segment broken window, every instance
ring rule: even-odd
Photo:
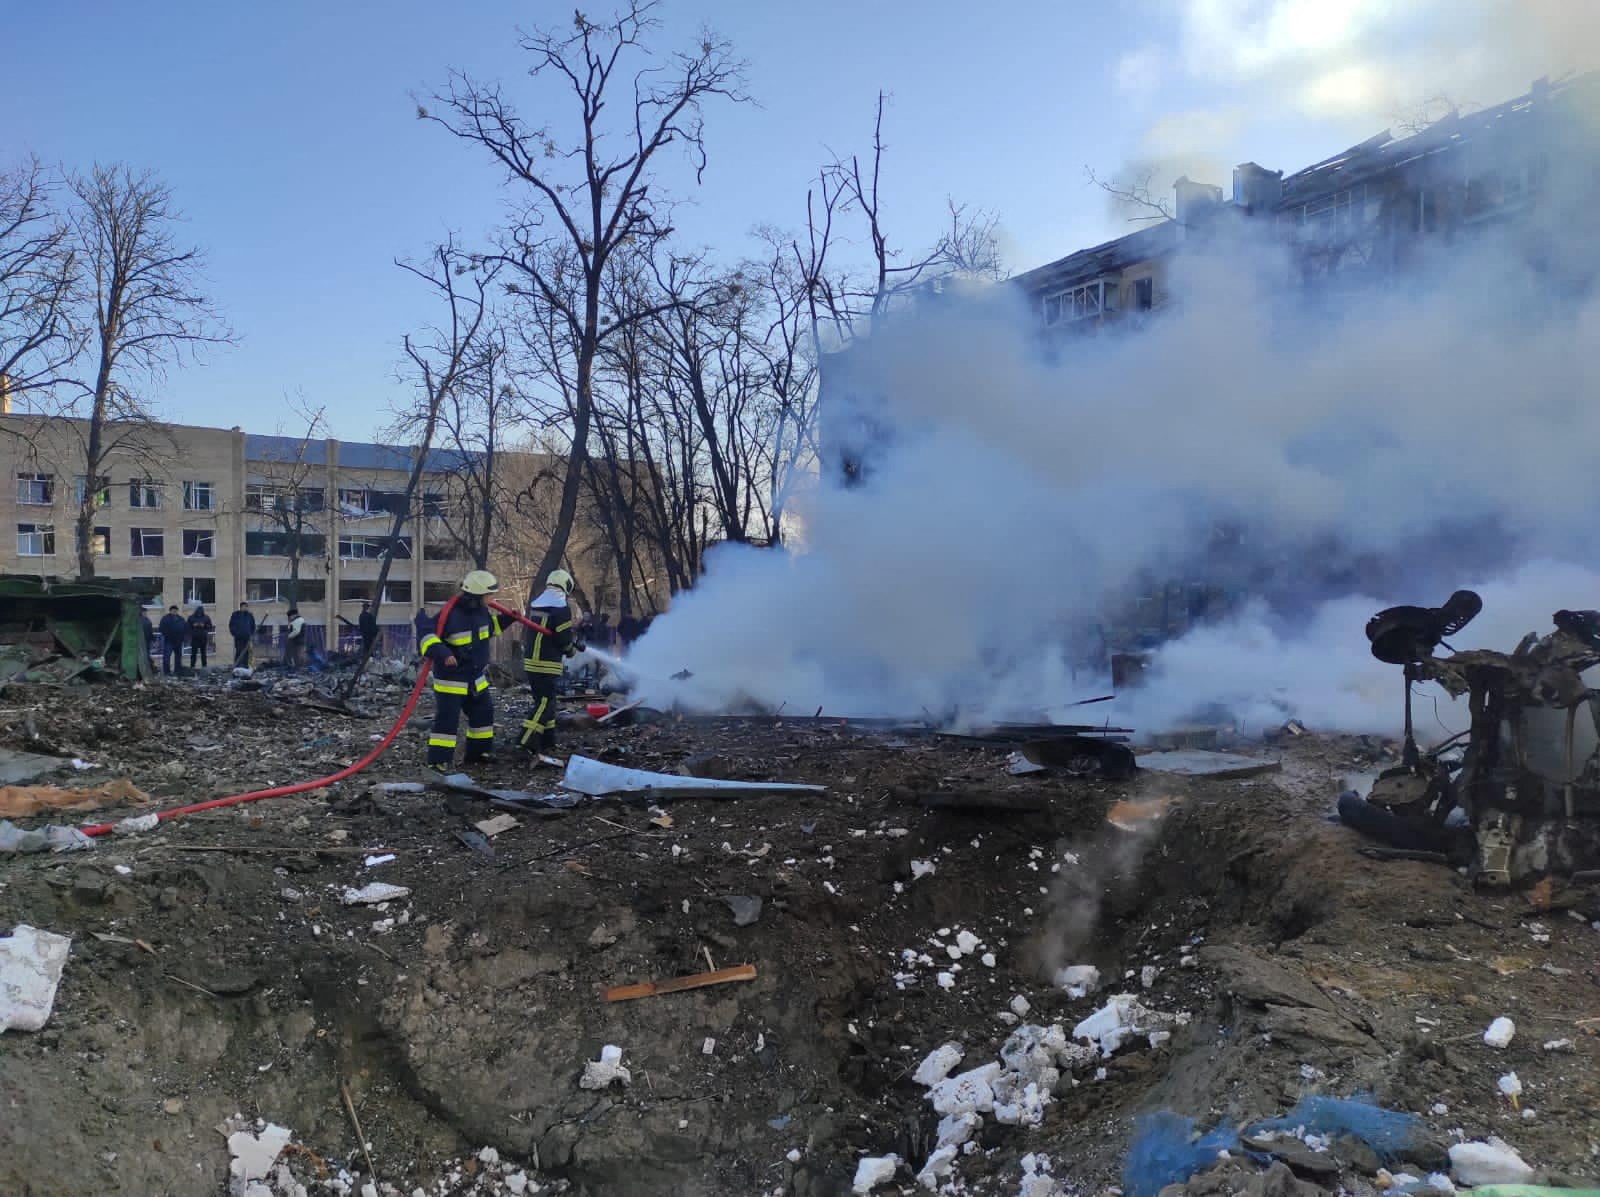
[[[216,578],[186,577],[183,580],[183,590],[186,604],[191,606],[199,604],[214,605],[216,601]]]
[[[135,558],[164,556],[164,531],[158,528],[132,528],[130,532],[130,555]]]
[[[55,554],[55,533],[52,525],[17,524],[18,555],[23,557],[36,556],[49,556]]]
[[[447,539],[436,541],[429,541],[425,544],[424,555],[424,560],[443,561],[456,561],[464,559],[460,546],[452,540]]]
[[[1146,277],[1134,281],[1134,306],[1136,310],[1143,311],[1152,310],[1154,305],[1154,277]]]
[[[344,515],[361,516],[369,513],[368,500],[368,491],[363,488],[340,488],[337,493],[338,502],[340,510]]]
[[[160,494],[162,485],[158,480],[146,479],[131,479],[129,483],[129,504],[132,509],[153,509],[161,507]]]
[[[19,505],[30,505],[49,506],[53,505],[54,477],[50,473],[26,473],[18,472],[17,477],[17,501]]]
[[[256,603],[269,603],[277,601],[279,594],[280,581],[276,578],[246,578],[245,595],[246,601]]]
[[[439,581],[425,580],[423,584],[423,599],[425,603],[443,603],[454,597],[458,590],[458,583],[454,581]]]
[[[164,587],[164,578],[157,576],[134,576],[129,579],[129,583],[140,595],[153,597],[160,595]]]
[[[211,482],[183,481],[184,497],[184,509],[194,511],[210,511],[214,509],[215,489]]]
[[[425,492],[422,497],[422,514],[426,517],[443,517],[446,513],[446,496],[439,492]]]
[[[246,556],[289,556],[293,538],[289,533],[278,531],[246,531]],[[300,556],[323,556],[326,550],[326,536],[306,533],[298,536]]]
[[[407,507],[407,496],[402,492],[389,492],[372,490],[366,493],[370,511],[391,514],[405,513]]]
[[[109,556],[111,551],[111,531],[109,527],[97,526],[92,529],[90,540],[92,554],[98,556]],[[81,532],[76,529],[75,542],[81,546],[82,539]]]
[[[184,530],[182,534],[183,540],[183,556],[188,557],[211,558],[215,556],[214,532],[210,530]]]
[[[388,552],[391,541],[389,537],[379,536],[345,535],[339,538],[339,555],[341,559],[352,560],[380,559]],[[410,559],[412,555],[412,541],[410,537],[399,537],[393,541],[395,559]]]
[[[340,581],[339,596],[341,602],[372,601],[376,592],[376,580],[345,579]],[[409,581],[392,579],[387,581],[383,593],[382,602],[388,604],[410,604],[412,588]]]

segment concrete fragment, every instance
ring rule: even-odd
[[[935,1111],[942,1115],[959,1115],[969,1113],[988,1113],[994,1110],[994,1096],[993,1083],[1004,1069],[1000,1062],[991,1062],[942,1081],[929,1092],[929,1099]]]
[[[400,899],[410,895],[411,890],[406,887],[378,882],[373,882],[359,888],[345,888],[342,897],[342,902],[347,905],[371,905]]]
[[[622,1049],[614,1045],[605,1045],[602,1049],[598,1061],[589,1061],[585,1063],[583,1074],[579,1081],[580,1088],[587,1090],[600,1090],[608,1087],[615,1082],[626,1086],[631,1084],[631,1073],[622,1063]]]
[[[958,1043],[948,1042],[933,1050],[921,1063],[913,1075],[912,1080],[918,1084],[931,1087],[945,1080],[956,1065],[960,1063],[964,1056],[964,1050]]]
[[[1466,1185],[1511,1184],[1528,1183],[1535,1172],[1510,1145],[1496,1137],[1491,1137],[1485,1142],[1467,1142],[1449,1146],[1448,1153],[1452,1169],[1458,1182]]]
[[[941,1181],[953,1174],[955,1162],[959,1154],[959,1148],[954,1146],[937,1147],[931,1154],[916,1177],[918,1184],[929,1191],[937,1192]]]
[[[892,1153],[881,1157],[864,1157],[859,1161],[852,1185],[852,1193],[860,1195],[868,1194],[878,1187],[892,1180],[901,1162],[900,1157]]]
[[[37,1031],[43,1027],[50,1016],[62,973],[70,950],[71,938],[19,923],[8,938],[0,939],[0,1033],[9,1030]]]
[[[1101,974],[1097,967],[1090,965],[1075,965],[1062,968],[1055,973],[1054,982],[1057,987],[1065,990],[1070,998],[1080,999],[1097,990],[1100,986]]]
[[[231,1157],[230,1174],[237,1181],[245,1182],[261,1180],[267,1177],[281,1152],[293,1137],[289,1129],[269,1122],[257,1135],[241,1129],[227,1136],[227,1145]]]

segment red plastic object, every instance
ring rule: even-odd
[[[609,704],[605,703],[589,703],[586,707],[586,712],[590,717],[598,719],[606,716],[611,713],[611,708]]]

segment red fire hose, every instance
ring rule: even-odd
[[[322,778],[205,801],[158,812],[157,819],[162,822],[193,813],[314,790],[345,780],[368,767],[389,748],[414,712],[431,669],[431,661],[424,654],[417,679],[400,713],[387,733],[369,753],[354,764]],[[490,608],[542,633],[549,633],[548,628],[494,602],[489,602]],[[86,836],[97,837],[112,833],[117,826],[113,822],[80,828]],[[442,636],[446,618],[459,599],[458,595],[452,597],[441,610],[436,625],[436,634]]]

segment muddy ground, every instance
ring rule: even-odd
[[[366,774],[325,791],[196,815],[82,853],[0,859],[0,935],[21,922],[74,937],[50,1024],[0,1039],[0,1193],[224,1193],[230,1159],[218,1126],[235,1114],[288,1126],[297,1144],[284,1158],[314,1194],[344,1173],[358,1192],[368,1169],[340,1093],[347,1086],[380,1181],[402,1192],[500,1191],[513,1171],[530,1192],[725,1195],[848,1193],[860,1157],[895,1152],[910,1164],[879,1192],[911,1191],[939,1120],[911,1072],[940,1043],[964,1044],[967,1068],[995,1057],[1025,997],[1028,1023],[1075,1025],[1117,990],[1187,1019],[1160,1048],[1134,1048],[1060,1081],[1036,1128],[987,1123],[947,1184],[951,1193],[1017,1193],[1025,1154],[1044,1153],[1063,1192],[1098,1192],[1119,1184],[1137,1114],[1167,1108],[1209,1125],[1279,1115],[1305,1093],[1358,1094],[1421,1117],[1431,1140],[1393,1168],[1438,1169],[1448,1143],[1495,1133],[1557,1177],[1595,1174],[1600,1143],[1600,914],[1592,891],[1556,892],[1554,909],[1532,909],[1526,896],[1481,894],[1443,866],[1369,859],[1358,837],[1327,819],[1344,775],[1382,764],[1383,746],[1311,735],[1285,740],[1282,772],[1248,781],[1178,781],[1146,773],[1126,783],[1006,773],[1004,748],[784,726],[673,724],[571,732],[561,748],[639,768],[675,770],[685,761],[738,778],[826,783],[826,796],[675,801],[666,814],[607,800],[499,834],[491,860],[455,837],[489,809],[451,815],[436,795],[381,794],[373,784],[419,777],[422,735],[415,729]],[[0,694],[0,747],[81,757],[100,766],[73,781],[128,776],[165,806],[325,774],[363,754],[393,716],[355,719],[182,681],[60,690],[15,686]],[[611,1005],[604,987],[749,962],[755,981]],[[592,1092],[577,1080],[606,1043],[621,1046],[632,1083]],[[1064,964],[1095,964],[1110,981],[1106,992],[1072,1000],[1050,978]],[[1175,799],[1145,832],[1126,832],[1105,821],[1115,802]],[[550,787],[559,773],[508,760],[475,776],[493,786]],[[1374,1192],[1377,1162],[1354,1151],[1319,1187]],[[341,891],[375,880],[411,888],[384,910],[341,904]],[[1008,796],[1023,810],[927,809],[928,794]],[[1482,1030],[1503,1014],[1519,1029],[1504,1052],[1483,1045]],[[728,896],[761,898],[759,919],[736,926]],[[1516,1110],[1495,1086],[1511,1070],[1525,1086]],[[964,929],[982,944],[956,960],[947,951]],[[401,692],[378,689],[366,701],[391,713]]]

